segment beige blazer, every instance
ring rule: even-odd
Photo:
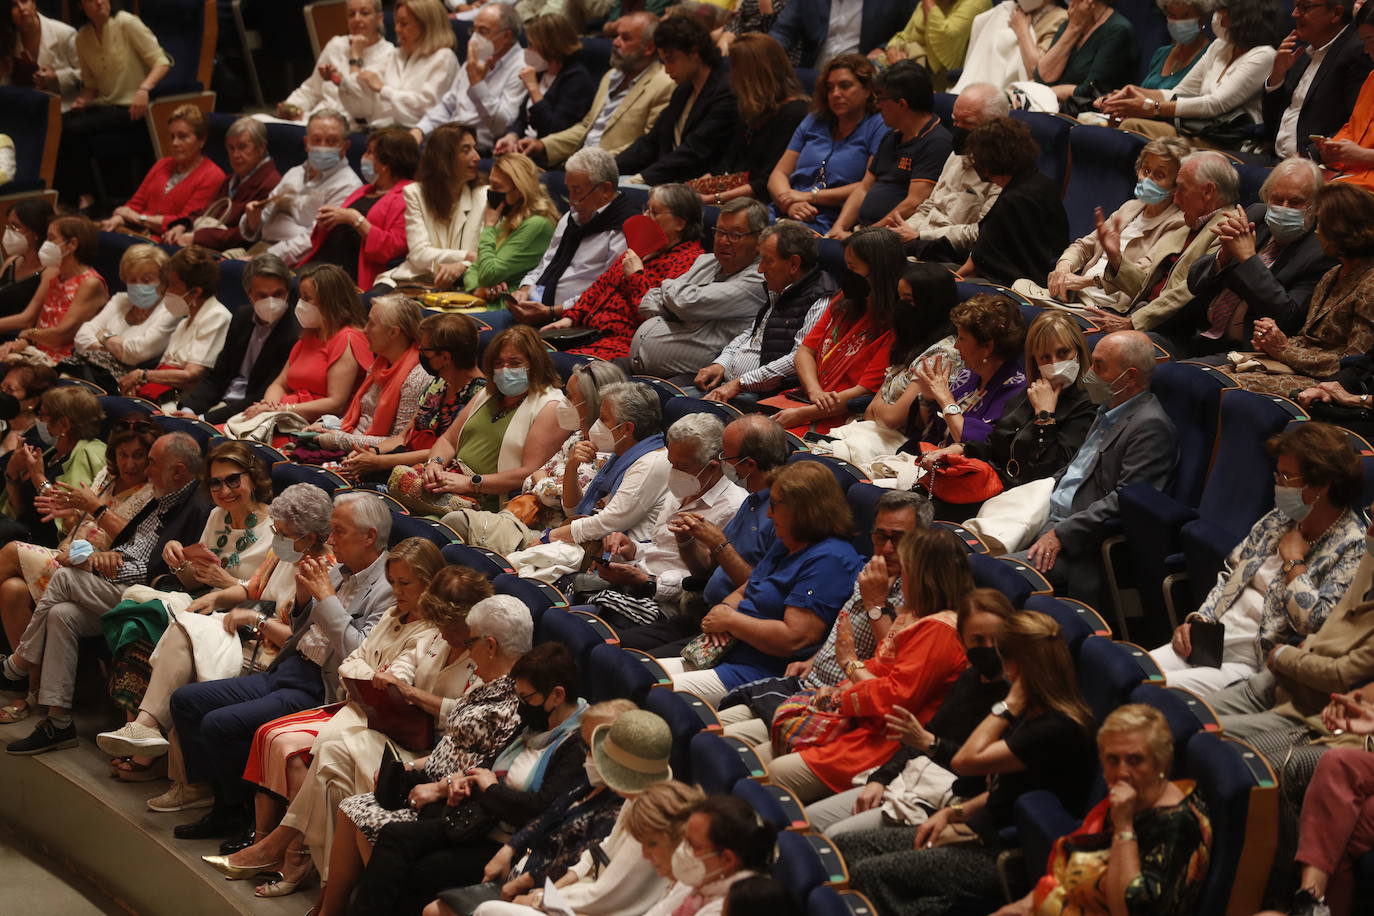
[[[408,281],[431,282],[436,264],[463,259],[470,253],[475,255],[479,236],[482,230],[486,185],[467,185],[460,193],[455,209],[447,220],[436,219],[424,203],[420,183],[412,182],[403,189],[405,208],[408,255],[403,263],[378,277],[378,282],[394,286]]]
[[[599,143],[600,148],[614,155],[629,147],[634,141],[647,134],[667,104],[676,85],[664,70],[660,62],[654,61],[631,87],[619,106],[610,116]],[[560,165],[583,145],[584,140],[606,102],[612,79],[620,77],[620,72],[612,69],[603,76],[591,108],[579,123],[543,138],[546,156],[550,166]]]

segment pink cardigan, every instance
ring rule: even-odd
[[[402,192],[410,180],[398,180],[371,208],[365,217],[372,227],[360,246],[357,270],[357,285],[365,291],[372,286],[377,275],[385,270],[391,262],[406,255],[408,250],[405,220],[405,204]],[[317,253],[327,233],[317,222],[312,232],[312,247],[298,263],[298,267],[310,262]],[[347,209],[372,190],[372,184],[366,184],[356,189],[340,206]]]
[[[157,161],[149,171],[135,193],[127,202],[127,206],[140,213],[151,216],[164,216],[164,226],[169,226],[175,221],[203,211],[213,200],[225,177],[220,168],[207,157],[203,157],[198,166],[169,191],[164,191],[167,182],[177,169],[173,158],[165,157]]]

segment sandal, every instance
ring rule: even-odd
[[[112,765],[115,778],[125,782],[146,782],[166,778],[167,774],[165,756],[146,764],[136,762],[132,757],[120,758],[119,763]]]
[[[32,706],[25,701],[16,701],[0,707],[0,724],[12,724],[26,719],[32,712]]]
[[[255,896],[263,898],[286,896],[311,884],[317,876],[316,868],[310,858],[309,850],[292,850],[287,853],[290,858],[299,861],[304,861],[305,865],[304,869],[295,880],[288,880],[280,872],[278,878],[255,887]]]

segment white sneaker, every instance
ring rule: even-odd
[[[97,736],[96,742],[101,751],[113,757],[132,756],[159,757],[169,752],[170,744],[158,729],[142,725],[136,722],[130,722],[116,730],[102,733]]]
[[[173,781],[172,787],[166,792],[147,801],[147,807],[153,811],[166,813],[214,806],[214,793],[212,788],[205,784],[185,784]]]

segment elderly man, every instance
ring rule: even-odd
[[[39,703],[48,706],[48,715],[28,737],[7,744],[8,753],[29,755],[77,745],[71,712],[80,637],[101,635],[100,617],[120,601],[126,587],[147,583],[170,571],[164,549],[169,541],[192,543],[200,540],[211,506],[199,487],[203,463],[199,444],[186,433],[171,433],[156,439],[149,453],[148,476],[155,497],[127,523],[108,550],[96,552],[80,566],[65,566],[55,571],[16,649],[0,667],[0,689],[27,692],[29,674],[41,668]]]
[[[438,126],[449,123],[469,125],[475,129],[478,150],[484,154],[490,153],[497,138],[501,137],[515,118],[527,94],[519,75],[526,64],[518,43],[522,23],[513,6],[498,2],[485,4],[476,15],[465,65],[459,71],[451,86],[411,132],[420,140]]]
[[[767,305],[767,291],[758,268],[758,239],[768,222],[767,206],[748,197],[731,200],[722,207],[715,227],[713,250],[700,256],[686,272],[648,291],[638,303],[642,322],[631,342],[631,362],[634,372],[670,379],[681,384],[690,384],[701,367],[711,361],[723,346],[748,329],[756,314]]]
[[[957,97],[952,110],[952,150],[928,196],[905,221],[897,213],[878,223],[894,230],[904,241],[907,252],[923,259],[962,264],[977,241],[979,223],[991,208],[1001,191],[1000,187],[979,177],[964,152],[964,142],[971,131],[991,121],[1008,115],[1009,105],[1005,92],[986,82],[968,86]]]
[[[825,310],[834,292],[834,285],[819,267],[819,247],[814,233],[806,226],[793,220],[783,220],[763,230],[759,238],[759,270],[765,281],[768,302],[756,313],[751,326],[736,335],[714,359],[694,376],[694,385],[707,399],[752,405],[762,398],[796,384],[794,366],[797,349]]]
[[[565,161],[579,148],[599,148],[616,155],[647,134],[667,105],[676,85],[659,61],[654,41],[658,20],[652,12],[636,12],[619,17],[610,60],[611,68],[603,77],[591,107],[579,123],[543,138],[520,140],[517,146],[519,150],[554,167]]]
[[[1194,297],[1188,285],[1189,271],[1197,260],[1220,249],[1220,237],[1213,229],[1228,218],[1239,197],[1239,176],[1225,156],[1215,151],[1200,151],[1186,156],[1179,169],[1173,199],[1184,215],[1184,226],[1162,236],[1149,252],[1147,266],[1122,258],[1120,236],[1122,227],[1098,213],[1098,236],[1108,263],[1101,281],[1108,293],[1124,293],[1131,297],[1125,316],[1090,307],[1085,310],[1094,323],[1107,332],[1132,328],[1149,332],[1156,341],[1167,347],[1176,348],[1175,337],[1187,338],[1186,321],[1178,315]]]
[[[1107,524],[1117,517],[1119,488],[1140,481],[1162,490],[1167,484],[1177,460],[1176,430],[1148,386],[1155,366],[1155,347],[1148,336],[1138,331],[1116,331],[1102,338],[1093,350],[1092,367],[1082,381],[1092,401],[1099,405],[1097,416],[1081,449],[1057,476],[1049,501],[1048,522],[1023,557],[1049,578],[1057,592],[1100,607],[1102,571],[1098,549],[1108,533]]]
[[[290,265],[296,264],[311,248],[311,234],[321,207],[338,206],[363,183],[349,165],[346,157],[349,147],[347,118],[336,110],[324,109],[312,114],[306,126],[305,142],[307,160],[287,171],[270,197],[248,203],[239,222],[239,233],[249,245],[261,238],[270,244],[268,251]]]
[[[1313,137],[1331,138],[1348,120],[1371,65],[1356,29],[1349,27],[1353,10],[1358,4],[1346,0],[1335,2],[1300,2],[1291,6],[1296,28],[1281,42],[1262,96],[1264,127],[1278,157],[1313,156]]]
[[[613,587],[593,595],[590,599],[617,628],[653,623],[676,612],[683,593],[683,580],[691,573],[679,550],[682,537],[688,536],[692,526],[682,517],[689,513],[714,526],[727,524],[747,495],[745,491],[725,477],[721,457],[724,424],[712,414],[694,413],[677,420],[667,431],[665,439],[669,465],[669,495],[656,518],[651,538],[637,542],[620,533],[609,535],[603,542],[603,547],[622,562],[603,562],[596,567],[598,575]]]
[[[1337,262],[1323,252],[1315,231],[1315,198],[1324,181],[1321,168],[1309,159],[1290,157],[1275,167],[1260,189],[1261,201],[1243,212],[1238,206],[1212,230],[1221,242],[1215,254],[1201,256],[1189,271],[1188,284],[1194,296],[1192,337],[1186,350],[1196,356],[1250,349],[1254,321],[1270,317],[1286,335],[1297,333],[1303,324],[1316,282]]]
[[[589,147],[578,150],[568,159],[564,175],[570,209],[558,222],[548,247],[540,261],[521,281],[508,308],[518,321],[538,325],[557,319],[627,247],[622,227],[626,220],[640,211],[640,207],[618,191],[619,175],[614,156],[604,149]]]
[[[189,684],[175,690],[170,701],[171,714],[183,753],[188,782],[211,784],[215,795],[214,807],[201,820],[176,827],[173,834],[182,839],[200,839],[233,835],[250,826],[246,803],[251,797],[242,778],[256,728],[273,719],[327,702],[338,696],[337,667],[362,641],[392,603],[391,587],[385,575],[386,553],[391,526],[390,510],[378,496],[363,491],[340,494],[333,507],[329,545],[339,564],[330,567],[325,560],[306,556],[297,566],[297,598],[291,619],[292,633],[267,671],[242,677]],[[258,615],[259,627],[269,618]]]

